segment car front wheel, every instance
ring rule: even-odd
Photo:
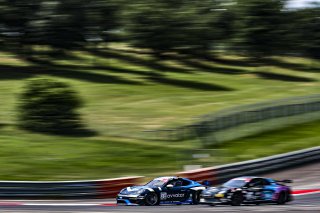
[[[242,193],[236,193],[232,196],[231,201],[231,205],[234,206],[240,206],[242,203],[244,199]]]
[[[159,205],[159,196],[155,193],[150,193],[146,195],[145,200],[145,204],[148,206],[152,206]]]

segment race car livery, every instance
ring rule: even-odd
[[[151,181],[143,186],[134,186],[123,189],[120,192],[117,196],[117,203],[124,203],[128,205],[133,204],[154,206],[152,205],[158,205],[161,203],[175,203],[180,204],[185,203],[194,204],[198,204],[200,200],[200,192],[206,188],[197,182],[185,178],[175,177],[160,177]]]
[[[205,190],[203,190],[200,196],[200,202],[209,204],[213,205],[218,204],[229,204],[237,206],[243,203],[253,203],[257,204],[264,203],[270,203],[284,204],[292,200],[291,189],[282,183],[287,183],[291,182],[290,180],[276,181],[272,179],[268,178],[256,177],[239,177],[230,180],[218,187],[209,187]]]

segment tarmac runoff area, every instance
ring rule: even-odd
[[[291,185],[293,189],[294,201],[291,202],[285,205],[265,204],[257,205],[244,205],[236,207],[225,205],[218,205],[214,207],[206,205],[163,205],[150,207],[144,206],[117,206],[114,200],[30,200],[0,200],[0,212],[17,213],[38,213],[42,212],[51,213],[68,213],[72,212],[81,213],[88,213],[92,212],[96,213],[123,212],[129,213],[134,212],[148,213],[149,212],[161,213],[168,212],[182,212],[186,213],[197,212],[277,212],[303,212],[320,213],[320,162],[310,164],[285,170],[263,175],[262,176],[273,178],[278,180],[287,179],[291,179],[294,181]]]

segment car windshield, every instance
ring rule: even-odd
[[[223,184],[224,187],[228,187],[239,188],[244,186],[247,182],[245,180],[239,179],[234,179],[230,180]]]
[[[146,184],[146,186],[151,187],[162,187],[166,182],[167,184],[168,179],[155,179]]]

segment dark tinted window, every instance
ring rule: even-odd
[[[266,179],[262,179],[263,181],[263,185],[270,185],[270,181]]]
[[[264,183],[263,179],[259,178],[254,178],[256,179],[251,180],[249,184],[250,187],[254,187],[263,186],[264,184]]]
[[[183,180],[182,178],[182,186],[186,186],[190,185],[191,182],[187,180]]]

